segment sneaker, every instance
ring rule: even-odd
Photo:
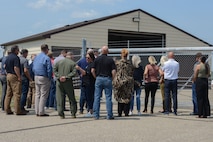
[[[89,112],[84,116],[89,118],[92,117],[94,116]]]
[[[141,116],[141,112],[138,112],[138,116]]]
[[[129,115],[133,115],[133,112],[131,111],[130,110]]]

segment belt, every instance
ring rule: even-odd
[[[109,77],[111,76],[105,75],[97,75],[100,77]]]

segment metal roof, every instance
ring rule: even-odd
[[[202,42],[209,45],[209,46],[213,46],[212,45],[208,43],[197,37],[193,36],[193,35],[182,30],[178,28],[173,25],[172,25],[167,22],[160,19],[159,18],[152,15],[151,14],[140,9],[136,9],[131,11],[121,13],[108,16],[96,19],[85,21],[77,23],[70,25],[66,25],[62,27],[51,30],[37,34],[29,36],[19,39],[5,43],[1,44],[1,46],[5,46],[12,45],[25,42],[37,40],[41,39],[50,38],[51,36],[51,35],[59,33],[65,31],[80,27],[102,21],[113,18],[124,15],[134,12],[139,11],[144,13],[158,20],[163,22],[164,23],[185,33],[192,37],[193,37]]]

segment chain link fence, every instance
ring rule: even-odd
[[[173,51],[175,54],[175,60],[179,62],[180,66],[178,85],[179,90],[191,88],[192,81],[191,80],[193,75],[193,71],[194,65],[196,61],[195,59],[198,52],[202,53],[202,55],[207,57],[207,62],[209,63],[211,71],[211,75],[213,72],[212,60],[213,48],[213,47],[167,47],[153,48],[150,43],[150,47],[146,42],[146,48],[142,48],[138,47],[137,48],[133,48],[129,45],[135,45],[135,43],[130,43],[136,41],[127,41],[126,40],[125,45],[123,41],[122,44],[118,45],[118,43],[110,44],[109,45],[109,49],[110,54],[109,55],[113,57],[115,59],[120,59],[120,53],[123,47],[124,48],[128,48],[129,52],[129,57],[127,58],[131,59],[132,56],[136,54],[140,56],[144,67],[148,64],[148,57],[151,55],[155,57],[159,65],[160,65],[160,59],[162,55],[166,56],[169,51]],[[209,80],[209,88],[211,84],[211,82],[212,78],[213,80],[212,74]],[[135,42],[138,43],[138,42],[139,41]],[[118,46],[118,48],[115,47]]]

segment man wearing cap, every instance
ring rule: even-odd
[[[51,83],[52,73],[52,67],[50,58],[47,56],[48,50],[49,52],[48,46],[47,44],[43,44],[42,46],[41,44],[41,53],[35,57],[33,67],[33,71],[35,75],[35,86],[36,90],[35,97],[35,112],[37,116],[49,116],[49,114],[45,114],[44,108],[48,97]]]
[[[5,68],[5,64],[7,57],[8,56],[4,56],[3,58],[2,56],[1,63],[2,63],[1,66],[0,75],[0,79],[2,87],[2,91],[1,102],[1,106],[3,112],[4,110],[4,104],[6,93],[7,87],[6,72]],[[11,51],[9,48],[7,51],[7,55],[8,55],[12,52]]]

